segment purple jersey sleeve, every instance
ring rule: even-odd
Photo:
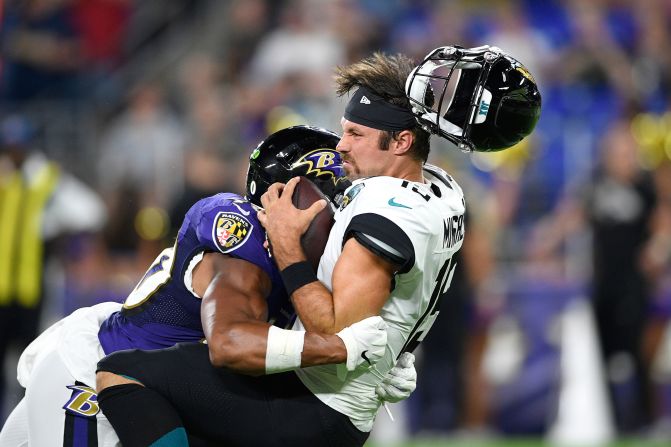
[[[255,264],[272,276],[273,272],[272,262],[263,244],[265,240],[265,231],[257,219],[256,212],[250,204],[239,196],[229,194],[215,195],[218,199],[203,204],[201,209],[200,218],[196,227],[196,233],[199,243],[215,252],[220,252]]]

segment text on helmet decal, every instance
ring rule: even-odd
[[[324,176],[333,180],[335,185],[346,177],[342,165],[339,153],[333,149],[321,148],[312,151],[301,157],[293,166],[306,165],[308,168],[305,176],[313,175],[317,177]]]
[[[481,123],[485,121],[489,110],[492,97],[492,93],[488,90],[483,88],[482,96],[477,109],[474,124]]]

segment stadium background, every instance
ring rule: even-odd
[[[671,116],[668,112],[671,83],[671,2],[664,0],[433,1],[429,0],[5,0],[1,4],[0,117],[13,131],[14,143],[42,152],[93,189],[105,206],[107,218],[101,231],[65,232],[47,243],[44,302],[39,323],[42,327],[76,308],[107,300],[122,300],[180,224],[180,217],[197,198],[220,190],[242,191],[247,153],[268,133],[291,124],[306,123],[337,130],[344,101],[333,95],[332,69],[377,51],[402,52],[418,60],[431,49],[447,44],[500,46],[520,59],[536,77],[543,97],[543,113],[534,135],[515,148],[498,154],[464,154],[435,138],[430,161],[450,171],[464,188],[469,208],[468,233],[451,301],[442,304],[442,316],[418,354],[419,388],[407,404],[394,406],[395,424],[381,411],[371,445],[539,445],[543,442],[584,445],[667,445],[671,440],[671,346],[667,330],[671,308],[671,256],[669,212],[671,205]],[[632,351],[616,352],[603,361],[592,310],[593,256],[591,241],[602,228],[591,217],[589,190],[601,173],[630,153],[634,171],[648,178],[659,201],[635,236],[646,242],[631,266],[640,271],[649,292],[631,297],[644,312],[625,314],[623,324],[642,328]],[[14,346],[4,358],[8,381],[0,422],[19,397],[13,370],[19,346]],[[628,205],[626,193],[610,199],[617,210]],[[617,325],[601,337],[618,337]]]

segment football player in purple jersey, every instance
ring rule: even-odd
[[[337,135],[324,129],[305,126],[295,126],[275,133],[262,142],[251,154],[246,197],[231,193],[220,193],[199,201],[187,212],[174,244],[160,253],[123,304],[107,303],[78,310],[49,328],[28,347],[21,357],[18,369],[19,382],[26,388],[26,396],[12,413],[0,435],[0,447],[27,445],[52,446],[118,446],[120,441],[99,409],[95,389],[95,364],[105,354],[128,349],[152,350],[169,347],[181,342],[209,342],[198,345],[214,365],[248,373],[263,372],[264,358],[258,357],[262,370],[250,369],[250,347],[258,330],[267,333],[270,322],[280,329],[293,323],[294,311],[277,268],[267,248],[265,231],[256,218],[260,197],[271,183],[302,175],[308,177],[337,206],[348,183],[335,148],[339,140]],[[360,351],[368,349],[375,360],[375,346],[384,346],[386,333],[379,319],[369,319],[348,327],[348,334],[360,341],[358,352],[350,353],[338,335],[307,334],[302,352],[302,364],[309,365],[346,361],[350,357],[359,357]],[[159,365],[163,372],[177,366]],[[158,427],[170,421],[156,420]]]

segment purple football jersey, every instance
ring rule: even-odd
[[[204,338],[200,317],[201,300],[191,290],[191,275],[193,269],[204,253],[218,252],[247,261],[258,266],[268,274],[272,282],[272,291],[267,298],[269,322],[284,328],[291,322],[294,312],[281,280],[278,269],[263,246],[265,239],[265,232],[257,219],[255,210],[243,197],[230,193],[221,193],[198,201],[188,212],[180,229],[174,246],[164,250],[150,267],[125,302],[122,310],[113,314],[100,326],[99,339],[105,353],[131,348],[154,349],[169,347],[179,342],[199,341]]]

